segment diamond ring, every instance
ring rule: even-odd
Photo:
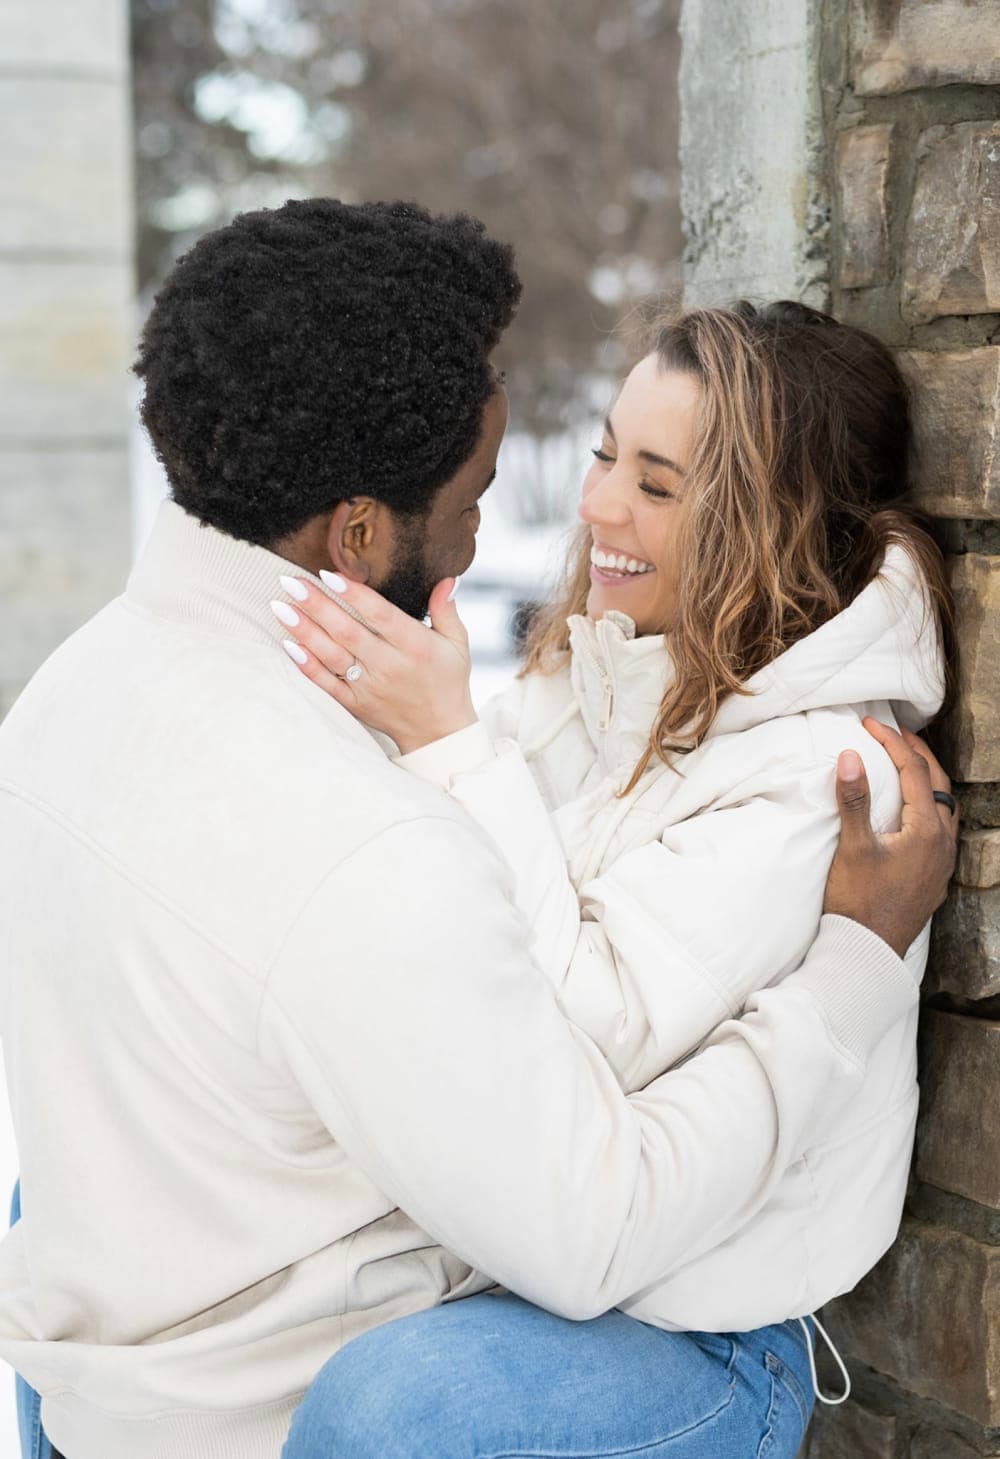
[[[355,683],[362,677],[363,671],[362,667],[356,662],[346,670],[344,677],[348,682]]]

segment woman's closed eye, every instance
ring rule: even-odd
[[[676,494],[668,489],[657,484],[646,478],[641,478],[638,484],[641,491],[648,496],[657,500],[676,500]],[[617,458],[602,448],[590,448],[593,456],[604,464],[615,464]]]

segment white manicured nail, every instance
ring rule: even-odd
[[[271,610],[281,623],[290,628],[296,627],[301,623],[300,615],[286,603],[275,600],[270,603]]]
[[[347,590],[348,584],[346,580],[339,574],[325,570],[321,570],[319,576],[324,583],[336,593],[342,594]]]
[[[459,576],[455,582],[447,600],[449,602],[453,601],[459,589],[462,580]]]
[[[288,576],[280,576],[279,581],[283,589],[289,596],[298,601],[305,601],[308,597],[308,590],[306,586],[301,580]]]
[[[296,664],[303,665],[307,662],[308,656],[306,652],[298,644],[291,640],[282,640],[282,646],[289,656]]]

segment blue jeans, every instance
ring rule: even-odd
[[[583,1324],[560,1319],[514,1296],[487,1293],[384,1324],[345,1346],[320,1369],[294,1416],[281,1459],[523,1459],[544,1454],[549,1459],[595,1459],[632,1454],[669,1459],[794,1459],[814,1403],[806,1340],[797,1321],[740,1334],[672,1333],[653,1328],[615,1311]],[[51,1459],[53,1451],[40,1423],[40,1396],[17,1377],[17,1407],[22,1459]],[[11,1225],[20,1218],[20,1183],[12,1194]]]
[[[807,1426],[814,1400],[805,1335],[797,1320],[738,1335],[665,1332],[614,1311],[582,1324],[556,1317],[514,1296],[487,1293],[386,1323],[349,1343],[322,1367],[294,1415],[281,1459],[529,1459],[598,1459],[611,1455],[671,1459],[794,1459]]]
[[[53,1449],[42,1429],[40,1415],[41,1397],[18,1375],[16,1381],[16,1403],[22,1459],[51,1459]],[[20,1181],[15,1184],[11,1203],[10,1224],[15,1224],[20,1218]]]

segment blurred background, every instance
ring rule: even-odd
[[[240,0],[2,0],[0,21],[0,428],[0,716],[52,648],[121,589],[168,486],[137,421],[137,386],[129,370],[141,321],[173,260],[200,235],[241,211],[318,193],[350,200],[406,198],[438,211],[468,210],[515,247],[526,290],[498,363],[507,373],[512,423],[484,509],[476,562],[463,584],[460,605],[475,647],[474,693],[480,701],[505,683],[516,665],[518,626],[559,563],[595,428],[626,359],[636,307],[652,295],[680,293],[680,227],[677,100],[678,0]],[[4,1102],[0,1100],[0,1195],[12,1185],[18,1165]],[[16,1454],[12,1403],[0,1400],[0,1455]]]
[[[677,123],[678,0],[564,0],[542,4],[534,0],[132,0],[131,32],[136,208],[136,272],[140,314],[174,258],[197,236],[245,209],[319,193],[351,200],[413,198],[436,211],[467,211],[482,218],[496,236],[514,242],[525,287],[523,307],[501,350],[513,411],[495,488],[487,499],[476,562],[462,587],[462,607],[476,652],[476,694],[481,698],[509,676],[524,605],[538,599],[558,557],[573,513],[594,416],[602,413],[626,356],[629,319],[639,300],[679,289],[680,234]],[[141,540],[164,485],[140,439],[135,450],[136,540]]]
[[[11,146],[0,162],[6,207],[0,228],[0,413],[0,594],[12,609],[0,658],[0,716],[54,645],[121,588],[131,558],[142,543],[167,484],[138,427],[129,366],[141,320],[173,259],[198,236],[244,210],[320,193],[350,200],[408,198],[440,211],[467,210],[515,245],[526,292],[498,362],[507,372],[513,415],[496,486],[487,499],[477,562],[463,589],[463,606],[476,647],[476,695],[488,694],[509,671],[523,604],[538,599],[571,522],[590,433],[623,366],[639,301],[680,293],[680,228],[677,91],[680,0],[184,0],[7,0],[0,8],[0,117]]]

